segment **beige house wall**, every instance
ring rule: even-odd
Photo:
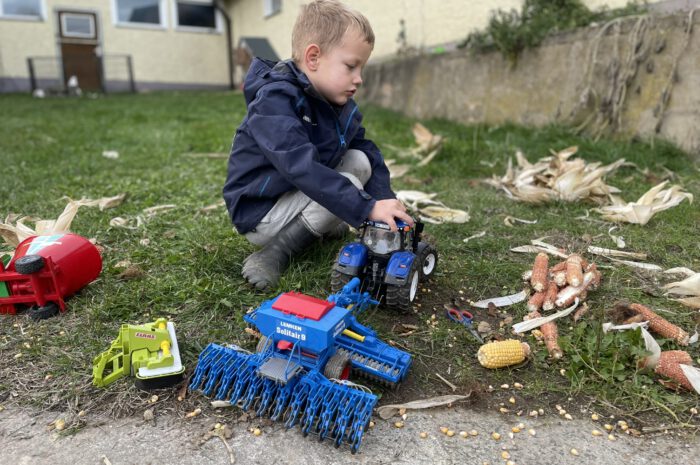
[[[148,87],[209,86],[225,88],[229,83],[227,55],[227,39],[225,25],[221,17],[219,31],[214,32],[185,30],[176,27],[173,0],[165,0],[165,27],[147,26],[116,25],[113,0],[44,0],[44,18],[40,21],[10,19],[0,17],[0,78],[7,80],[26,81],[28,77],[27,57],[60,55],[57,10],[72,10],[96,13],[101,51],[104,55],[131,54],[137,87]],[[127,76],[121,61],[118,66],[114,65],[116,77],[122,79]],[[110,60],[106,60],[106,79],[110,80]]]
[[[348,0],[344,2],[365,14],[372,24],[376,37],[375,46],[372,59],[377,60],[391,56],[399,49],[400,20],[404,19],[407,46],[420,50],[425,50],[440,45],[453,45],[466,38],[469,33],[485,27],[492,12],[497,9],[519,9],[523,0]],[[265,18],[263,12],[264,0],[234,0],[229,4],[233,22],[234,46],[238,46],[240,36],[264,37],[268,39],[280,58],[284,59],[291,57],[291,33],[300,5],[308,3],[308,0],[283,0],[281,13]],[[626,5],[629,0],[583,0],[590,8],[596,9],[604,7],[615,8]]]

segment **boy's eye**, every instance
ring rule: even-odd
[[[346,64],[347,68],[350,70],[354,70],[356,67],[356,65],[348,64]]]

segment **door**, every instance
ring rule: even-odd
[[[64,80],[67,84],[72,75],[77,78],[79,87],[83,90],[92,91],[99,91],[103,89],[101,62],[97,54],[98,42],[97,18],[95,13],[70,11],[59,11],[58,16],[60,45],[63,68]]]

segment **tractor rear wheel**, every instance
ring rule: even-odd
[[[420,275],[420,273],[415,261],[414,262],[409,271],[407,281],[400,285],[387,284],[386,289],[386,306],[403,312],[410,311],[412,303],[415,299],[417,292]]]
[[[351,369],[350,356],[344,353],[337,352],[332,356],[330,357],[324,370],[324,376],[329,379],[345,380],[349,378],[350,370]]]
[[[45,261],[43,257],[39,255],[26,255],[18,259],[14,263],[15,269],[18,273],[26,275],[35,273],[41,270],[45,266]]]
[[[337,293],[341,291],[345,285],[349,283],[355,276],[348,275],[340,272],[334,269],[331,274],[331,293]]]

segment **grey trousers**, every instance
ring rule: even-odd
[[[341,224],[342,220],[298,190],[293,190],[282,195],[273,207],[253,230],[245,234],[246,239],[251,243],[262,246],[268,242],[285,226],[300,214],[306,228],[319,237],[328,232],[333,230]],[[362,189],[372,175],[371,166],[367,157],[362,151],[350,149],[343,156],[335,170],[350,180],[358,189]]]

